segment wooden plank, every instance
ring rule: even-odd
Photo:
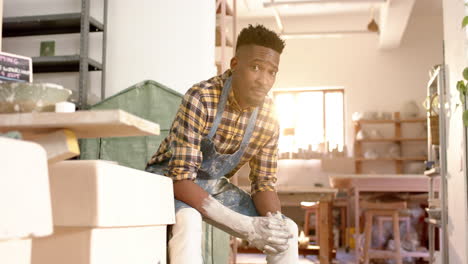
[[[398,121],[394,120],[378,120],[364,119],[360,119],[362,120],[355,121],[355,123],[366,124],[384,124],[389,123],[387,124],[392,124]]]
[[[333,247],[332,230],[333,222],[331,206],[332,208],[332,202],[324,201],[319,202],[319,215],[320,219],[319,234],[319,244],[320,248],[319,257],[319,262],[322,264],[327,264],[331,263],[332,259],[332,251]]]
[[[138,117],[121,110],[104,110],[102,111],[79,111],[71,113],[56,113],[52,112],[32,113],[0,114],[0,132],[12,131],[15,130],[20,131],[25,139],[35,138],[38,135],[51,133],[59,129],[68,129],[74,132],[77,138],[119,137],[154,135],[159,135],[160,131],[159,125],[144,119]]]
[[[408,119],[400,120],[401,123],[423,123],[427,122],[427,119],[425,118],[416,118],[412,119]]]
[[[303,256],[310,255],[319,255],[320,247],[316,245],[309,245],[306,247],[299,247],[299,255],[305,255]],[[258,248],[246,247],[238,247],[238,253],[246,253],[263,254],[263,252],[257,249]],[[332,257],[335,258],[336,256],[336,250],[332,250]]]
[[[373,258],[383,259],[386,258],[391,258],[395,255],[394,251],[387,250],[383,250],[373,249],[369,251],[369,255]],[[409,257],[424,258],[428,258],[429,256],[429,252],[427,251],[413,251],[415,252],[402,251],[401,253],[402,257]]]
[[[295,186],[289,186],[287,187],[281,187],[277,189],[278,196],[281,202],[282,206],[300,206],[301,201],[332,201],[338,190],[331,188],[311,188]]]
[[[360,157],[355,158],[356,161],[423,161],[427,160],[427,157],[420,156],[422,157],[397,157],[395,158],[381,157],[373,159],[371,159]]]
[[[42,146],[46,150],[47,154],[48,163],[50,164],[77,156],[80,154],[77,138],[73,132],[69,130],[63,129],[64,130],[59,130],[44,136],[35,139],[34,141]]]
[[[392,174],[372,175],[362,174],[358,175],[352,174],[347,175],[330,175],[330,183],[332,187],[340,189],[357,188],[361,191],[404,192],[428,192],[429,184],[429,177],[417,174]],[[435,183],[436,189],[439,184],[437,180]]]
[[[426,137],[405,138],[400,137],[394,137],[390,138],[371,138],[359,139],[355,141],[362,142],[390,142],[407,141],[427,141],[428,138]]]

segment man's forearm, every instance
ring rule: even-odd
[[[199,211],[202,215],[206,217],[206,213],[202,206],[203,202],[209,195],[205,190],[191,180],[179,180],[173,182],[174,194],[175,198],[189,205]]]
[[[178,181],[174,181],[174,192],[175,198],[189,205],[197,210],[212,224],[231,234],[248,240],[253,245],[269,254],[276,254],[287,249],[287,240],[291,237],[283,220],[279,215],[264,217],[249,217],[236,212],[224,206],[191,180],[182,180]],[[276,212],[275,207],[273,207],[270,212]],[[271,199],[266,196],[265,199]]]
[[[281,213],[281,206],[280,201],[276,192],[272,191],[264,191],[262,192],[258,192],[254,194],[252,198],[258,213],[262,216],[265,216],[268,212],[273,213],[280,211]]]

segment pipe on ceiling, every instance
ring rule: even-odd
[[[265,7],[270,7],[286,5],[294,5],[315,4],[326,4],[333,3],[346,4],[367,3],[372,3],[377,4],[386,2],[386,0],[319,0],[297,1],[292,1],[294,0],[286,1],[278,1],[272,0],[269,2],[264,2],[263,5]]]

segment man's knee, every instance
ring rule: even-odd
[[[192,208],[182,208],[176,212],[176,222],[179,221],[183,222],[184,221],[200,221],[202,220],[202,216],[201,215],[196,209]]]
[[[182,228],[184,227],[199,228],[201,229],[202,220],[202,216],[201,215],[196,209],[192,208],[183,208],[177,211],[175,216],[176,220],[175,226],[178,227]]]
[[[182,208],[176,212],[176,222],[172,227],[172,234],[169,241],[169,255],[171,263],[176,264],[182,263],[180,264],[190,263],[199,264],[203,263],[202,254],[202,216],[196,209],[190,208]]]

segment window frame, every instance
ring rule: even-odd
[[[280,94],[293,94],[295,95],[299,93],[310,92],[322,92],[322,104],[323,112],[322,110],[323,130],[323,142],[327,142],[327,135],[326,114],[326,94],[329,93],[339,92],[342,93],[343,102],[343,108],[342,106],[343,112],[342,114],[343,118],[343,145],[343,149],[346,144],[345,139],[346,141],[346,126],[345,119],[346,121],[345,112],[345,91],[344,87],[342,88],[316,88],[294,89],[278,89],[272,90],[273,99],[276,104],[276,96]]]

